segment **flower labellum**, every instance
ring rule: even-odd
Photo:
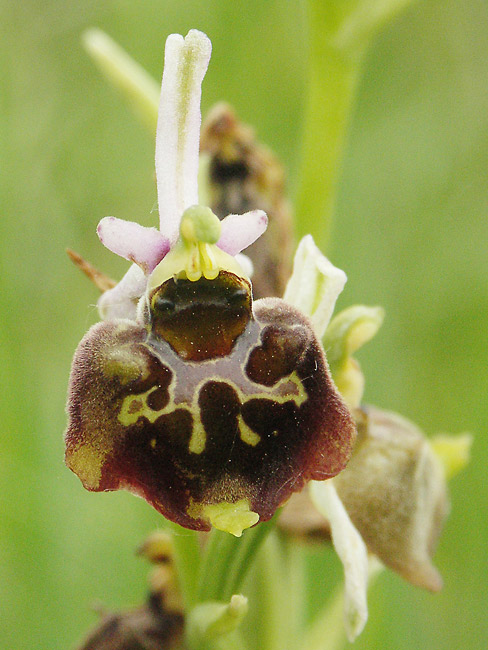
[[[355,434],[354,420],[332,382],[324,353],[311,322],[301,311],[276,297],[253,301],[250,280],[235,256],[266,229],[266,215],[260,210],[219,220],[208,208],[199,206],[196,186],[200,119],[200,87],[210,56],[210,42],[205,35],[192,29],[185,39],[175,34],[167,40],[156,150],[156,166],[161,224],[160,232],[108,217],[99,225],[99,236],[107,247],[135,263],[118,285],[103,294],[100,309],[104,320],[91,328],[80,343],[74,357],[69,390],[66,462],[90,491],[126,489],[143,497],[167,518],[190,529],[208,530],[213,526],[239,536],[243,530],[272,516],[276,509],[310,480],[325,480],[342,471],[350,456]]]

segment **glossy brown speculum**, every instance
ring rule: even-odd
[[[231,273],[222,272],[213,280],[201,279],[197,281],[173,278],[168,280],[151,295],[150,326],[153,335],[168,342],[179,356],[190,361],[196,361],[227,356],[231,351],[238,336],[242,334],[251,317],[251,290],[248,282]]]
[[[68,403],[69,424],[66,436],[66,462],[90,491],[128,489],[142,496],[166,517],[186,527],[209,531],[208,506],[244,503],[263,520],[268,520],[279,506],[308,481],[329,478],[343,469],[349,458],[355,435],[355,425],[330,377],[324,354],[309,322],[301,313],[280,299],[263,299],[254,303],[251,316],[247,294],[242,294],[231,274],[221,274],[217,282],[167,285],[152,301],[148,322],[106,321],[95,325],[80,343],[73,362]],[[172,314],[164,316],[164,300],[173,301]]]

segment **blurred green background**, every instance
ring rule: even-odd
[[[161,75],[165,36],[197,27],[212,37],[214,52],[203,95],[204,112],[218,100],[227,99],[287,165],[291,192],[297,168],[307,46],[304,4],[282,0],[213,1],[111,0],[105,2],[64,0],[1,0],[1,253],[0,336],[2,424],[0,443],[0,641],[3,648],[59,650],[72,647],[97,618],[89,606],[100,600],[112,608],[136,604],[144,597],[147,567],[132,555],[134,547],[162,521],[144,502],[124,493],[89,494],[63,464],[64,401],[71,356],[81,336],[96,319],[96,291],[67,260],[65,246],[72,247],[116,278],[127,266],[100,245],[94,230],[101,216],[111,215],[156,224],[152,139],[103,79],[81,48],[80,35],[86,27],[97,26],[107,31],[157,78]],[[445,579],[444,591],[434,596],[418,590],[386,571],[370,592],[370,621],[355,648],[393,650],[480,650],[488,645],[487,595],[488,585],[486,461],[488,456],[487,428],[488,306],[488,7],[485,0],[421,0],[382,32],[367,55],[349,135],[330,256],[350,277],[339,305],[361,302],[385,306],[387,317],[378,337],[359,355],[367,377],[366,400],[398,411],[417,422],[428,433],[473,431],[475,439],[471,466],[451,483],[452,510],[435,559]],[[336,557],[324,551],[314,585],[317,601],[327,595],[341,572]]]

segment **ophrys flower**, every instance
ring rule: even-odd
[[[100,310],[105,320],[92,327],[80,343],[73,362],[68,401],[67,465],[78,475],[87,489],[97,491],[125,488],[145,498],[166,517],[190,529],[209,530],[212,525],[240,536],[243,529],[270,518],[277,508],[308,481],[328,479],[342,470],[349,459],[355,435],[354,421],[332,381],[322,347],[308,317],[281,299],[269,298],[253,302],[250,279],[236,255],[255,240],[266,228],[266,215],[258,210],[220,220],[207,208],[198,205],[197,179],[200,118],[200,86],[210,58],[210,43],[206,35],[192,29],[185,39],[175,34],[167,39],[156,148],[156,168],[161,231],[107,217],[99,225],[99,236],[107,247],[135,263],[119,284],[101,297]]]

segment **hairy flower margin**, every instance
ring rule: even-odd
[[[121,281],[100,296],[99,309],[103,321],[92,328],[81,342],[74,359],[68,400],[67,463],[89,490],[128,489],[144,497],[164,515],[186,527],[206,530],[211,525],[239,536],[244,529],[268,518],[307,482],[309,489],[293,497],[282,518],[285,522],[296,498],[313,504],[344,565],[346,582],[345,625],[350,641],[360,633],[367,619],[368,550],[414,583],[436,590],[441,580],[429,562],[447,510],[444,470],[420,432],[391,414],[360,408],[365,379],[351,354],[374,335],[383,321],[382,309],[359,306],[348,308],[331,320],[335,302],[347,278],[322,255],[309,235],[300,242],[284,299],[251,300],[248,260],[239,254],[266,230],[266,215],[260,209],[218,220],[208,208],[199,207],[197,187],[201,84],[209,62],[211,47],[207,36],[192,29],[185,39],[175,34],[167,39],[156,143],[156,170],[161,230],[106,216],[97,231],[106,248],[134,263]],[[359,426],[359,438],[350,467],[340,474],[350,458],[356,431],[346,402]],[[384,492],[396,489],[385,512]],[[332,381],[321,346],[325,348],[338,392]],[[291,515],[303,531],[301,516]],[[410,477],[406,485],[397,479],[398,475]],[[406,500],[411,502],[410,512],[401,507]]]

